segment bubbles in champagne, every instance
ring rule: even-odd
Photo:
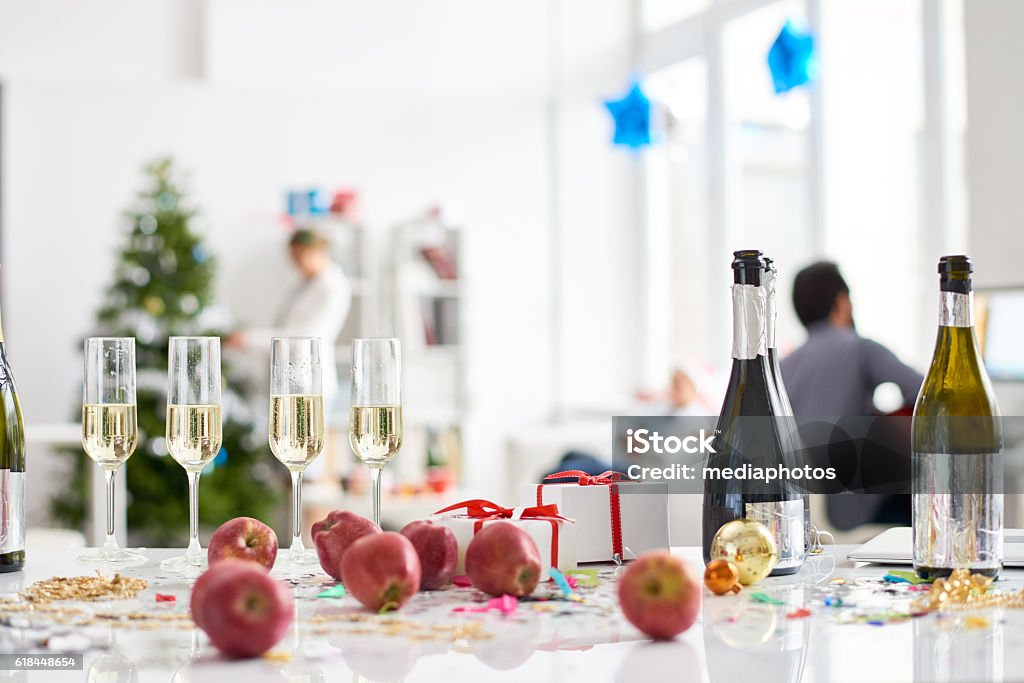
[[[402,406],[392,405],[381,406],[352,406],[350,413],[350,445],[357,456],[366,463],[372,466],[382,467],[396,455],[402,445]]]
[[[292,470],[303,471],[319,455],[323,447],[325,432],[322,395],[276,395],[271,396],[269,426],[269,440],[271,449],[276,458]]]
[[[167,447],[172,457],[188,471],[200,471],[220,452],[222,441],[221,405],[181,405],[169,404],[167,408]]]
[[[82,443],[86,454],[103,469],[115,470],[130,457],[136,448],[137,438],[137,423],[136,406],[132,404],[88,404],[83,406],[82,423]]]

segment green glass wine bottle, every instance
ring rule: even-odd
[[[10,572],[22,569],[25,561],[25,447],[24,427],[20,402],[8,360],[2,331],[0,327],[0,572]]]
[[[940,290],[939,328],[932,361],[914,409],[912,440],[914,567],[922,578],[942,577],[961,567],[995,577],[1001,571],[1003,555],[1002,433],[998,406],[982,361],[974,329],[971,275],[973,268],[967,255],[944,256],[939,260]]]

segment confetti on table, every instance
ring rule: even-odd
[[[750,596],[752,601],[765,604],[778,605],[782,605],[785,603],[764,593],[754,593]]]
[[[458,613],[485,613],[492,610],[498,611],[505,615],[513,614],[518,609],[518,600],[515,596],[509,595],[502,596],[488,600],[486,604],[482,606],[470,607],[462,606],[453,608],[451,612]]]
[[[811,616],[811,611],[805,608],[800,608],[790,612],[786,615],[788,619],[798,619],[805,618]]]
[[[930,579],[924,579],[917,576],[916,572],[905,570],[890,570],[882,579],[887,583],[908,583],[913,585],[928,584],[933,581]]]
[[[990,620],[984,617],[977,615],[970,615],[964,618],[964,626],[969,629],[988,628],[991,624]]]
[[[459,575],[454,577],[453,577],[452,581],[455,586],[460,587],[468,587],[472,585],[471,581],[467,575]]]
[[[600,585],[600,581],[597,569],[577,569],[564,573],[567,577],[575,580],[577,587],[595,587]]]
[[[316,595],[317,598],[343,598],[346,594],[345,586],[340,583],[323,591]]]
[[[286,651],[275,650],[273,651],[269,651],[263,654],[262,658],[269,661],[277,663],[286,663],[291,661],[292,655]]]
[[[550,571],[551,578],[562,591],[564,595],[569,596],[572,594],[572,589],[565,577],[557,568],[551,566]]]
[[[159,603],[170,602],[176,602],[176,595],[156,593],[155,597],[155,601]]]

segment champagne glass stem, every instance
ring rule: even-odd
[[[381,483],[382,467],[377,467],[371,466],[372,492],[371,490],[372,502],[372,517],[375,524],[380,525],[380,511],[381,489]]]
[[[190,538],[186,556],[193,564],[197,560],[201,562],[202,554],[202,548],[199,541],[198,534],[199,521],[198,508],[198,487],[201,472],[196,471],[188,471],[189,489],[189,511],[190,529],[189,527]]]
[[[290,552],[293,554],[300,554],[304,552],[305,548],[302,540],[301,527],[301,497],[302,475],[301,471],[294,470],[291,472],[292,486],[292,540]]]
[[[118,550],[118,544],[115,535],[114,523],[115,511],[115,470],[106,470],[106,539],[104,544],[104,548],[110,550]]]

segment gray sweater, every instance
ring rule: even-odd
[[[781,367],[784,381],[795,415],[815,417],[836,416],[868,416],[877,412],[873,405],[873,393],[879,385],[888,382],[896,383],[902,392],[905,404],[913,406],[923,381],[922,375],[899,360],[896,355],[880,344],[860,336],[853,329],[836,327],[825,321],[809,326],[807,341],[781,361]]]

